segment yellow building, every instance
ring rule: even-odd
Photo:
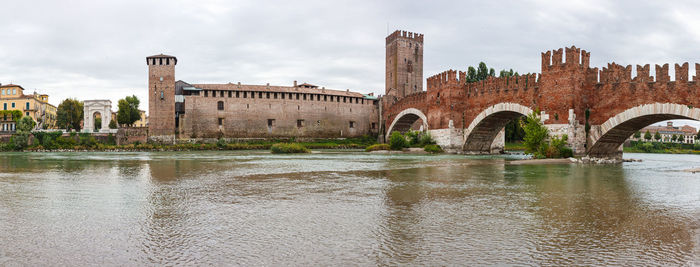
[[[48,95],[35,93],[31,94],[24,94],[24,89],[21,85],[8,84],[6,85],[0,85],[0,110],[17,110],[21,111],[23,116],[30,116],[37,124],[36,128],[54,129],[56,124],[56,107],[48,103]],[[0,131],[14,131],[16,126],[14,120],[9,116],[0,116]]]
[[[146,116],[146,112],[143,110],[139,110],[140,114],[140,119],[135,122],[134,121],[133,127],[147,127],[148,125],[148,117]]]

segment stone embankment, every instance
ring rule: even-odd
[[[582,158],[569,158],[547,159],[534,159],[518,160],[510,161],[509,164],[514,165],[529,165],[552,164],[616,164],[624,162],[642,162],[638,159],[624,159],[602,158],[598,158],[584,157]]]

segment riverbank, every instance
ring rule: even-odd
[[[667,154],[700,154],[700,143],[694,144],[665,143],[659,142],[650,142],[634,141],[630,141],[629,145],[623,146],[623,152],[630,153],[644,153]]]
[[[78,139],[77,142],[72,139],[66,139],[59,137],[56,141],[51,140],[42,142],[36,142],[21,149],[11,143],[0,143],[0,151],[54,152],[107,152],[174,151],[239,150],[269,150],[274,144],[281,143],[289,143],[298,144],[310,149],[363,149],[377,142],[372,137],[361,138],[333,139],[320,139],[304,141],[296,141],[293,139],[280,140],[276,139],[265,140],[233,141],[228,142],[222,139],[206,142],[202,141],[171,144],[139,143],[124,145],[119,145],[97,142],[93,139]]]

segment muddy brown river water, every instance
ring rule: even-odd
[[[644,161],[617,165],[510,165],[506,162],[521,156],[403,155],[383,155],[343,151],[323,151],[306,155],[274,155],[259,151],[232,152],[82,153],[0,153],[0,266],[95,265],[405,265],[582,265],[671,266],[700,264],[700,174],[681,171],[700,167],[700,155],[625,154]]]

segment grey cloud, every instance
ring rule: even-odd
[[[0,33],[0,83],[12,82],[49,94],[54,105],[68,97],[83,99],[108,98],[115,102],[124,96],[134,94],[145,100],[147,79],[145,57],[159,52],[178,56],[177,78],[191,82],[227,82],[291,84],[294,79],[333,88],[380,93],[384,90],[384,38],[389,30],[402,29],[423,33],[426,37],[424,70],[425,77],[449,69],[464,69],[481,61],[496,69],[514,69],[521,73],[539,72],[540,52],[572,45],[592,52],[591,65],[602,66],[613,61],[622,64],[655,64],[683,62],[699,62],[700,20],[696,19],[700,7],[691,1],[657,2],[628,1],[298,1],[143,1],[5,1]]]

